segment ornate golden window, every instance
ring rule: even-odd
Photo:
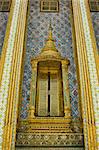
[[[38,70],[37,89],[36,107],[36,115],[39,116],[64,116],[63,111],[63,99],[62,86],[61,65],[59,62],[54,62],[48,61],[50,62],[44,61],[46,62],[40,62],[38,66]],[[53,67],[54,66],[56,67]]]
[[[29,115],[28,114],[29,119],[46,117],[50,118],[51,117],[57,117],[68,118],[69,123],[71,120],[70,100],[69,90],[68,75],[68,70],[69,60],[67,59],[63,59],[61,55],[58,51],[55,46],[54,41],[52,34],[52,31],[51,22],[49,28],[49,33],[48,38],[39,56],[34,57],[31,59],[32,69],[31,88],[30,100]]]
[[[59,10],[59,0],[41,0],[41,4],[40,2],[41,6],[40,4],[41,8],[41,12],[58,12]]]

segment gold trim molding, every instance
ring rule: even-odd
[[[0,145],[0,148],[6,150],[15,149],[15,142],[16,132],[16,128],[18,113],[18,105],[19,93],[20,81],[21,69],[22,61],[23,47],[25,30],[26,20],[27,8],[28,0],[22,1],[24,0],[13,0],[11,8],[13,8],[13,10],[11,10],[9,23],[7,27],[8,28],[6,34],[5,39],[7,38],[7,42],[6,40],[4,40],[4,44],[2,56],[1,61],[2,64],[0,72],[1,72],[1,87],[0,92],[1,99],[0,99],[3,104],[3,105],[0,106],[0,112],[2,109],[2,115],[1,126],[2,132],[0,133],[4,134],[0,137],[2,138]]]
[[[74,21],[76,41],[77,49],[78,63],[80,79],[81,95],[82,113],[83,122],[84,134],[85,149],[95,150],[98,149],[97,141],[98,135],[98,129],[96,132],[95,122],[97,115],[94,115],[96,110],[96,114],[97,114],[96,104],[93,103],[97,102],[97,99],[98,97],[95,98],[95,93],[97,96],[98,78],[97,80],[98,73],[96,70],[96,65],[95,56],[93,52],[93,50],[95,47],[95,42],[93,47],[92,36],[90,36],[91,30],[90,25],[88,21],[89,20],[88,15],[89,8],[88,7],[88,1],[84,0],[85,1],[79,0],[72,0],[73,8]],[[96,91],[95,88],[94,83],[96,86]],[[92,48],[91,46],[92,44]],[[94,69],[93,67],[94,65]],[[94,73],[94,77],[93,75]]]

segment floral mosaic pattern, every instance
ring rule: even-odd
[[[5,34],[6,28],[8,17],[9,12],[0,12],[0,56],[1,54],[2,48]]]
[[[98,52],[99,54],[99,12],[91,12],[91,14],[93,25],[94,30],[96,39],[97,46]]]
[[[30,10],[28,19],[27,34],[27,43],[25,60],[24,73],[23,86],[22,97],[22,101],[21,118],[24,119],[27,117],[27,111],[29,103],[30,95],[30,91],[31,71],[31,66],[30,61],[32,57],[39,54],[44,45],[45,41],[47,37],[49,24],[50,19],[52,20],[53,34],[53,36],[55,40],[57,49],[59,50],[62,56],[68,58],[70,61],[69,73],[69,77],[70,95],[71,99],[72,115],[74,118],[79,117],[78,106],[78,100],[79,100],[78,96],[78,92],[77,88],[78,88],[76,73],[76,67],[74,61],[74,54],[72,46],[72,38],[71,21],[70,23],[71,15],[70,1],[60,0],[60,12],[58,13],[46,13],[40,12],[40,4],[39,0],[30,0]]]

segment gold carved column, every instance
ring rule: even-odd
[[[0,149],[4,150],[8,150],[15,149],[15,145],[16,129],[18,113],[18,107],[19,93],[19,89],[21,72],[22,58],[23,50],[24,38],[26,21],[26,17],[28,0],[12,0],[11,12],[10,13],[8,24],[7,31],[5,36],[6,40],[4,40],[4,44],[1,59],[1,68],[0,72],[1,72],[0,78],[1,82],[0,87],[0,114],[2,114],[0,118],[0,130],[1,128],[0,135]]]
[[[78,63],[80,79],[81,100],[82,108],[83,127],[84,129],[84,137],[85,149],[96,150],[98,149],[99,145],[99,131],[98,126],[99,122],[98,113],[99,106],[98,105],[99,98],[98,93],[98,73],[97,69],[96,58],[94,54],[94,50],[96,47],[94,42],[93,44],[93,37],[91,32],[92,30],[89,19],[89,10],[88,1],[86,0],[72,0],[73,12],[74,22],[75,32],[77,51]]]
[[[63,61],[62,62],[62,70],[63,84],[63,89],[64,103],[64,108],[65,118],[66,118],[70,119],[71,122],[71,115],[70,101],[69,87],[68,73],[68,69],[69,61],[65,60]]]
[[[30,100],[29,114],[28,118],[31,119],[32,119],[36,116],[34,115],[35,111],[36,99],[36,90],[37,76],[37,62],[35,61],[36,62],[32,61],[32,76],[31,87]]]

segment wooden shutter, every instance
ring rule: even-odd
[[[48,114],[48,74],[42,73],[40,72],[38,76],[38,116],[47,116]]]
[[[50,74],[50,116],[59,116],[59,86],[58,81],[59,83],[58,78],[58,74],[57,73],[55,74]]]

